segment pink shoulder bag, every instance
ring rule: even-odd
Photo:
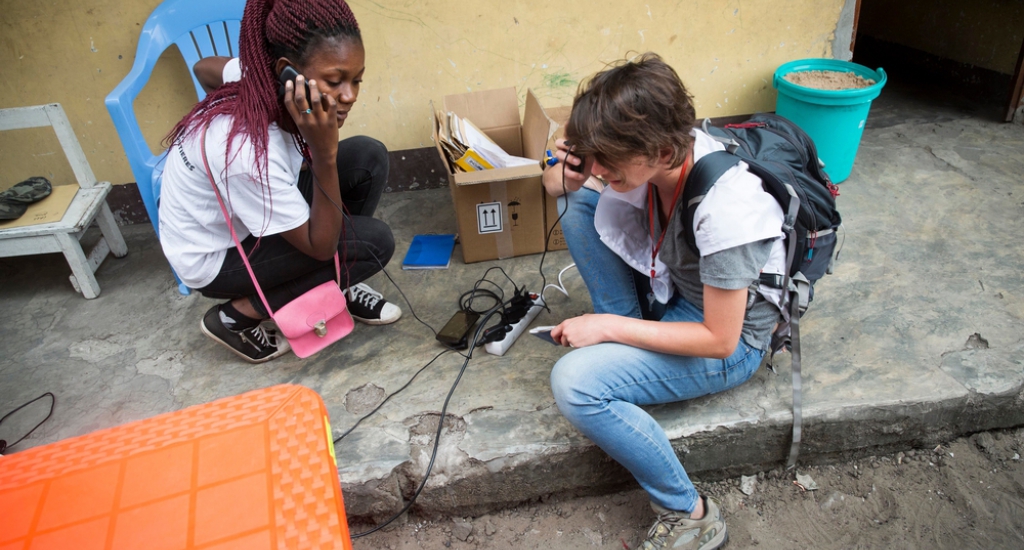
[[[246,253],[237,237],[230,217],[217,187],[208,163],[205,144],[207,126],[203,130],[201,138],[201,146],[204,165],[225,219],[240,255],[251,277],[257,292],[268,313],[288,341],[295,355],[305,359],[347,335],[354,329],[354,322],[347,308],[347,301],[340,287],[340,262],[337,252],[334,257],[336,281],[328,281],[311,289],[282,307],[276,312],[272,311],[253,272]]]

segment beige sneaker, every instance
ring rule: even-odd
[[[652,502],[651,506],[659,516],[648,532],[647,538],[636,550],[684,549],[701,550],[713,550],[722,547],[728,540],[726,526],[717,503],[708,497],[700,497],[704,500],[705,514],[701,520],[692,520],[687,513],[668,510]]]

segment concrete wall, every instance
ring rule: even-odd
[[[862,0],[858,31],[871,37],[919,50],[930,54],[1005,74],[1013,75],[1024,34],[1024,2],[1014,0]]]
[[[698,116],[722,116],[774,109],[775,93],[769,82],[776,66],[803,57],[848,57],[855,0],[792,0],[785,2],[741,2],[737,0],[652,0],[642,3],[601,0],[555,4],[534,0],[499,2],[352,0],[351,5],[363,29],[368,68],[360,99],[342,134],[362,133],[381,139],[392,151],[430,146],[430,102],[451,93],[515,85],[522,99],[531,87],[546,107],[570,103],[580,79],[633,52],[657,51],[673,64],[696,97]],[[0,0],[0,67],[0,106],[7,107],[62,102],[98,178],[119,184],[134,181],[102,100],[130,70],[140,28],[158,0]],[[136,106],[143,130],[154,149],[173,123],[185,114],[196,97],[179,54],[166,52]],[[46,174],[60,184],[71,181],[70,169],[60,162],[56,140],[41,130],[0,134],[0,162],[4,167],[0,190],[29,175]]]

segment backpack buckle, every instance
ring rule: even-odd
[[[782,289],[784,282],[784,276],[780,274],[764,273],[759,274],[759,283],[764,286],[777,289]]]

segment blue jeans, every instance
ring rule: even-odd
[[[658,353],[616,343],[605,343],[573,350],[556,363],[551,374],[552,391],[560,411],[573,425],[632,473],[654,502],[667,509],[689,512],[696,506],[698,495],[662,428],[641,406],[677,402],[728,390],[748,380],[758,368],[764,353],[741,340],[731,357],[723,360]],[[594,228],[593,215],[599,194],[585,188],[568,196],[568,211],[562,219],[562,226],[572,256],[588,288],[596,313],[607,313],[666,322],[703,322],[703,311],[676,294],[660,312],[646,307],[646,291],[641,277],[600,241]],[[560,212],[566,202],[560,199]]]

